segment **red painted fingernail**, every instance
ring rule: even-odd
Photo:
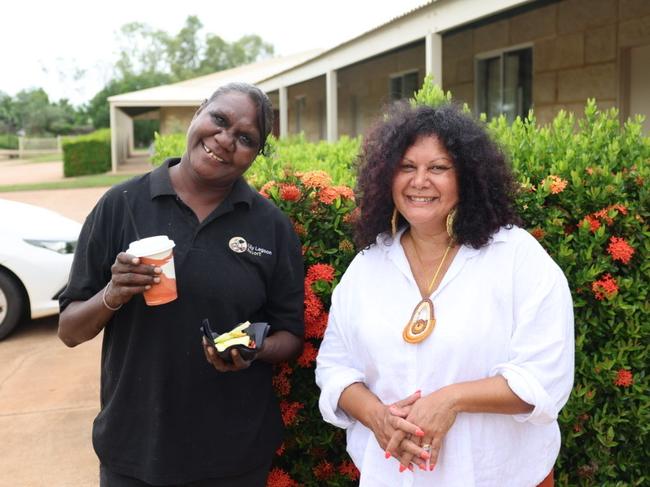
[[[428,452],[424,451],[425,452],[420,453],[420,458],[425,459],[425,460],[430,458],[430,454]]]
[[[433,471],[435,467],[435,464],[431,464],[429,468],[430,471]]]
[[[426,471],[426,467],[420,464],[419,467],[421,470]]]
[[[421,390],[419,389],[415,391],[415,394],[421,394]]]
[[[409,465],[408,469],[411,471],[413,471],[413,465]]]
[[[424,436],[424,432],[421,429],[417,428],[415,432],[415,435],[419,437],[423,437]]]
[[[392,456],[391,455],[390,452],[386,451],[385,454],[385,458],[388,459]]]
[[[406,470],[406,466],[405,468],[404,466],[400,464],[399,468],[399,472],[401,473],[405,471]]]

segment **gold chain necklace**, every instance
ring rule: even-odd
[[[413,344],[419,343],[428,337],[432,332],[435,326],[434,306],[429,297],[431,292],[448,254],[453,245],[453,241],[451,239],[428,287],[427,293],[416,306],[409,321],[404,328],[403,333],[403,339],[407,342]],[[416,246],[412,236],[409,233],[415,253],[420,265],[424,267]]]

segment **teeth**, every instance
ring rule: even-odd
[[[206,153],[213,159],[219,162],[224,162],[223,159],[222,159],[217,156],[204,144],[202,144],[203,147]]]
[[[415,202],[429,202],[433,201],[433,198],[421,197],[410,197],[411,200]]]

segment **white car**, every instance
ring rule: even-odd
[[[58,313],[58,296],[67,283],[75,248],[81,228],[80,224],[53,211],[28,204],[0,199],[0,340],[7,336],[23,319],[44,317]]]

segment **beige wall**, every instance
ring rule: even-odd
[[[565,0],[475,28],[466,29],[443,37],[443,87],[451,91],[455,97],[474,105],[474,61],[478,54],[519,45],[533,45],[533,103],[539,122],[549,122],[561,108],[581,113],[587,98],[595,98],[602,109],[620,105],[627,96],[627,84],[620,81],[626,78],[625,64],[620,61],[631,47],[650,44],[650,0]],[[631,106],[633,112],[643,108]]]
[[[379,114],[383,105],[389,101],[389,80],[391,75],[417,70],[420,84],[424,78],[425,68],[425,49],[423,40],[422,44],[368,60],[340,70],[337,74],[338,96],[338,127],[339,135],[357,136],[362,134]],[[325,76],[288,87],[288,124],[289,134],[297,134],[297,126],[296,108],[299,97],[305,97],[304,114],[301,120],[301,127],[307,140],[315,141],[326,138],[326,126],[325,113],[326,107]]]
[[[326,138],[325,113],[326,108],[325,101],[325,76],[321,76],[316,78],[288,87],[287,93],[288,107],[288,130],[290,135],[294,135],[300,132],[304,133],[306,140],[315,141]],[[303,110],[300,119],[300,126],[298,129],[297,104],[299,98],[304,98]]]
[[[160,107],[160,134],[185,133],[190,123],[195,112],[198,107]]]
[[[643,123],[645,133],[650,135],[650,44],[639,46],[632,49],[629,54],[629,76],[623,78],[627,86],[629,95],[623,108],[625,116],[638,113],[645,115],[645,119]]]
[[[382,107],[390,101],[389,94],[389,82],[391,75],[414,71],[418,72],[419,85],[423,81],[425,73],[425,48],[423,40],[421,44],[369,60],[343,69],[338,72],[338,124],[340,136],[345,134],[353,136],[362,135],[368,128],[373,121],[382,111]]]

